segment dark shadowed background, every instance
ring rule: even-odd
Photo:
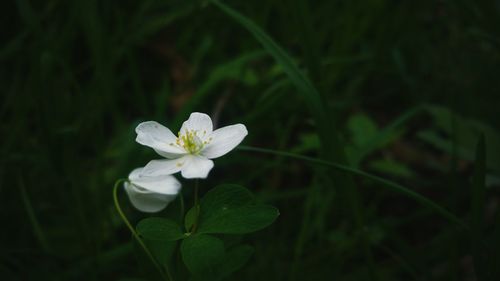
[[[0,3],[0,145],[0,280],[125,280],[130,277],[156,280],[115,210],[112,198],[113,183],[156,156],[153,151],[135,143],[135,127],[140,121],[155,120],[176,131],[192,110],[209,113],[218,125],[244,123],[250,132],[243,145],[279,150],[345,164],[395,182],[436,202],[468,225],[460,227],[410,195],[397,192],[364,177],[352,176],[346,186],[344,173],[296,159],[240,149],[220,159],[202,187],[202,193],[218,183],[239,183],[251,189],[261,200],[279,207],[281,215],[271,227],[243,238],[256,249],[252,260],[228,280],[497,280],[500,264],[500,0],[393,1],[389,0],[321,0],[225,1],[278,43],[317,90],[323,114],[316,113],[307,94],[296,85],[301,83],[265,44],[240,21],[209,1],[174,0],[108,1],[13,0]],[[132,222],[147,216],[134,210],[121,192],[121,204]],[[192,198],[192,182],[183,180],[183,193],[188,203]],[[178,201],[162,212],[167,213],[178,207]]]

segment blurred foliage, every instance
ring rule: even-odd
[[[287,158],[239,151],[217,161],[209,179],[203,182],[202,192],[219,183],[237,183],[252,188],[261,200],[279,207],[281,215],[273,226],[244,240],[256,250],[245,268],[231,275],[230,280],[489,280],[500,275],[495,265],[500,263],[499,191],[500,181],[500,94],[500,2],[496,0],[420,1],[367,0],[363,1],[256,1],[226,0],[226,4],[245,15],[275,40],[317,89],[329,117],[319,121],[307,106],[308,95],[296,95],[300,90],[289,77],[289,70],[275,60],[253,35],[209,1],[180,0],[104,1],[19,0],[2,2],[0,66],[0,199],[2,232],[0,242],[0,280],[153,280],[157,278],[113,208],[111,192],[113,183],[157,155],[135,143],[134,126],[143,120],[156,120],[176,129],[191,111],[208,112],[217,123],[245,122],[250,132],[245,144],[337,160],[322,155],[321,145],[345,150],[350,165],[390,178],[439,203],[470,224],[472,231],[458,229],[425,207],[362,178],[354,178],[364,220],[359,228],[345,208],[346,198],[330,170]],[[323,143],[318,121],[332,127],[342,144]],[[121,201],[132,222],[145,217]],[[191,203],[193,182],[183,180],[186,202]],[[178,218],[179,199],[165,211],[167,216]],[[171,245],[156,245],[155,250],[174,251],[174,263],[181,259]],[[239,237],[220,237],[226,244]],[[477,145],[481,133],[485,135],[483,145]],[[484,218],[480,225],[474,222],[477,217]]]

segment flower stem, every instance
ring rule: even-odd
[[[198,225],[200,211],[199,198],[199,180],[197,179],[195,180],[194,199],[195,217],[194,222],[192,227],[191,232],[192,233],[196,232]]]
[[[164,280],[172,281],[173,280],[171,276],[167,265],[165,265],[165,273],[162,268],[155,259],[145,244],[132,226],[122,210],[119,203],[118,198],[118,188],[120,184],[126,182],[128,179],[120,179],[116,181],[114,186],[113,193],[114,205],[121,218],[132,234],[133,236],[157,269]],[[166,271],[166,276],[165,274]]]
[[[180,219],[181,223],[183,222],[185,214],[185,208],[184,195],[183,197],[182,192],[179,193],[180,205]]]

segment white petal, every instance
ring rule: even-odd
[[[189,156],[185,157],[187,160],[183,166],[181,172],[183,177],[188,179],[195,178],[207,178],[208,174],[214,165],[213,161],[202,156]]]
[[[148,121],[139,124],[135,130],[137,134],[136,141],[141,144],[153,148],[156,152],[162,156],[169,158],[177,158],[187,153],[183,148],[176,145],[176,137],[169,129],[155,121]]]
[[[162,210],[171,202],[176,198],[176,195],[170,195],[160,194],[141,189],[133,184],[126,182],[124,186],[128,196],[133,206],[140,211],[145,212],[151,213],[158,212]]]
[[[143,168],[137,168],[135,169],[129,174],[128,179],[131,181],[135,181],[133,180],[139,179],[143,171]]]
[[[132,171],[129,175],[129,179],[132,184],[147,191],[168,195],[176,195],[179,191],[181,187],[180,183],[174,176],[170,175],[149,176],[144,174],[144,168],[137,168]]]
[[[143,176],[153,176],[170,175],[179,172],[185,164],[186,160],[189,156],[187,155],[180,158],[171,160],[167,159],[163,160],[151,160],[144,168],[142,172]]]
[[[181,186],[180,182],[174,177],[170,175],[163,175],[159,176],[144,176],[137,180],[133,181],[133,184],[140,187],[152,192],[168,195],[174,195],[178,194],[179,190],[180,190]]]
[[[246,127],[242,124],[237,124],[235,125],[227,126],[216,130],[212,133],[210,137],[212,138],[211,142],[202,150],[201,154],[211,159],[219,157],[227,153],[236,147],[244,138],[248,133]]]
[[[197,131],[199,138],[204,139],[211,134],[213,130],[213,126],[211,118],[207,114],[195,112],[190,115],[188,120],[184,122],[180,130],[181,134],[185,134],[186,131]]]

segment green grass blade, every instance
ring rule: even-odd
[[[269,53],[281,66],[292,82],[297,87],[298,91],[302,96],[306,102],[310,111],[317,114],[323,114],[324,110],[321,101],[319,92],[314,87],[306,76],[302,72],[289,55],[270,37],[258,26],[250,20],[245,17],[238,12],[218,1],[214,0],[212,2],[224,12],[246,28],[247,30],[251,32],[254,36]],[[315,121],[320,120],[324,119],[323,116],[318,116]]]
[[[423,113],[423,107],[417,106],[407,111],[387,126],[383,128],[380,132],[367,141],[365,146],[362,148],[360,148],[359,157],[360,159],[366,156],[376,150],[381,143],[397,130],[399,129],[410,120],[421,113]]]
[[[472,212],[471,221],[471,227],[473,231],[475,238],[480,238],[483,227],[484,222],[483,222],[485,199],[485,192],[486,188],[485,184],[486,172],[486,161],[485,144],[485,140],[484,135],[481,135],[478,142],[476,149],[476,156],[475,167],[473,176],[472,181],[472,191],[471,214]]]
[[[33,230],[35,236],[40,244],[40,245],[44,252],[49,253],[51,252],[51,248],[48,242],[44,232],[41,227],[39,221],[36,216],[32,205],[25,187],[24,181],[23,181],[22,177],[19,177],[19,186],[23,203]]]
[[[249,19],[227,6],[216,0],[211,0],[214,4],[253,34],[253,35],[277,62],[288,76],[291,82],[294,84],[305,103],[316,124],[321,144],[321,149],[326,159],[335,159],[343,163],[347,163],[344,151],[336,132],[335,123],[328,110],[327,101],[323,99],[320,93],[288,54],[268,35],[258,26]],[[340,173],[332,173],[331,178],[339,191],[339,196],[341,202],[345,202],[351,213],[352,218],[358,231],[362,231],[365,226],[363,215],[363,208],[360,202],[359,195],[353,180],[350,176]],[[377,279],[371,251],[367,237],[363,235],[361,241],[361,247],[364,255],[369,267],[369,275],[371,279]],[[315,63],[310,63],[313,67]]]
[[[322,75],[322,66],[320,62],[321,60],[318,43],[319,34],[314,29],[313,19],[311,15],[309,1],[305,0],[293,0],[288,7],[295,20],[294,20],[296,32],[297,31],[304,54],[305,64],[309,72],[309,76],[321,93],[324,92]]]
[[[485,139],[484,135],[481,135],[476,146],[476,156],[474,173],[472,179],[471,202],[471,208],[470,225],[472,232],[471,238],[472,240],[472,252],[474,259],[474,266],[476,275],[479,280],[486,280],[485,278],[487,274],[488,267],[487,256],[486,252],[483,251],[485,246],[483,243],[484,239],[483,235],[484,225],[485,197],[486,185],[485,181],[486,175],[486,156]]]
[[[266,54],[261,50],[256,51],[252,51],[241,55],[230,61],[220,65],[212,71],[210,75],[202,85],[198,88],[194,94],[183,107],[173,122],[173,127],[179,127],[182,123],[189,115],[192,112],[203,104],[203,102],[213,94],[213,90],[218,84],[227,79],[238,79],[247,64],[261,58]]]
[[[464,229],[468,229],[468,226],[459,218],[443,207],[429,199],[415,192],[410,189],[399,184],[354,168],[340,164],[315,158],[282,151],[246,146],[239,146],[238,149],[248,151],[282,156],[306,161],[312,163],[330,167],[334,169],[371,180],[378,183],[387,188],[393,191],[404,195],[435,211],[443,217]]]

